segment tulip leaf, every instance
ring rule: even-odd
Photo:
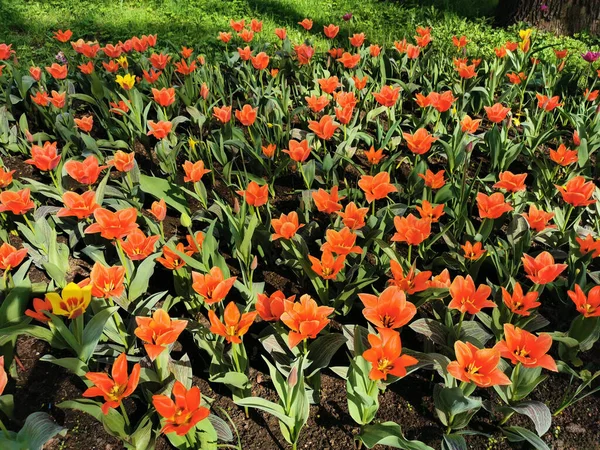
[[[541,402],[537,401],[524,401],[517,404],[509,406],[509,408],[518,413],[528,416],[533,421],[537,434],[541,437],[549,430],[552,422],[552,415],[547,405]]]
[[[163,179],[142,174],[140,176],[140,187],[144,192],[153,196],[158,199],[164,199],[167,204],[181,213],[191,214],[188,204],[182,191],[178,186],[164,179]]]
[[[259,397],[246,397],[248,398],[238,399],[234,402],[239,406],[246,407],[250,407],[264,411],[272,415],[289,428],[291,428],[295,425],[293,419],[286,415],[285,412],[281,406],[273,402],[263,399]]]
[[[83,333],[82,345],[78,356],[79,356],[81,360],[87,363],[91,357],[103,333],[106,323],[109,319],[119,308],[118,306],[112,306],[104,309],[96,313],[84,328]]]
[[[455,433],[455,434],[444,435],[442,442],[442,450],[467,450],[467,445],[464,437],[461,435]]]
[[[344,343],[346,343],[347,339],[344,335],[334,332],[321,336],[312,343],[309,348],[308,358],[309,362],[305,369],[310,369],[310,372],[305,376],[310,377],[322,369],[328,366],[333,356]]]
[[[128,301],[133,302],[136,300],[147,291],[150,279],[153,275],[156,263],[155,260],[159,255],[161,253],[155,253],[145,258],[137,268],[133,279],[128,287]]]
[[[28,416],[22,429],[17,433],[16,440],[20,449],[35,450],[41,450],[45,443],[58,434],[66,434],[67,429],[55,423],[49,414],[42,412],[34,412]]]
[[[48,362],[67,369],[74,374],[79,376],[83,378],[89,370],[86,364],[80,360],[76,358],[57,358],[51,355],[47,354],[40,358],[41,361]]]
[[[510,442],[521,442],[525,441],[529,443],[537,450],[551,450],[546,444],[543,440],[534,433],[529,430],[522,427],[516,426],[512,426],[501,429],[502,431],[507,437]]]
[[[377,445],[384,445],[405,450],[434,450],[422,442],[414,440],[408,440],[404,437],[400,425],[394,422],[385,422],[383,423],[364,426],[359,436],[362,442],[370,449]]]

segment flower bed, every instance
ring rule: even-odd
[[[596,62],[600,53],[582,54],[589,67],[584,73],[563,72],[567,59],[580,57],[558,47],[544,60],[533,30],[523,30],[486,60],[470,52],[469,36],[452,37],[452,54],[432,51],[430,28],[418,27],[415,35],[384,49],[350,26],[328,25],[322,31],[332,46],[326,53],[316,52],[310,40],[317,32],[309,18],[300,22],[307,40],[292,44],[281,27],[268,45],[251,48],[262,22],[231,20],[231,30],[218,33],[224,52],[213,62],[190,47],[170,53],[155,34],[106,45],[74,39],[70,31],[57,31],[53,37],[60,50],[55,62],[28,66],[17,60],[9,44],[0,44],[2,78],[0,198],[2,291],[0,328],[3,339],[0,409],[5,427],[0,442],[35,449],[57,435],[48,448],[81,448],[111,445],[135,449],[160,448],[354,448],[507,448],[525,443],[541,450],[556,444],[595,449],[600,411],[597,394],[600,291],[596,259],[600,254],[596,153],[600,143]],[[584,420],[573,414],[573,403],[588,411]]]

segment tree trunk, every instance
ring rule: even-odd
[[[570,35],[584,31],[594,35],[600,35],[600,0],[499,0],[497,19],[499,24],[504,25],[521,22],[525,22],[538,28],[562,35]]]

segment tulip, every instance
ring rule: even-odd
[[[236,304],[232,300],[225,308],[223,317],[224,323],[220,321],[215,313],[211,308],[208,312],[208,316],[211,324],[210,331],[213,333],[223,337],[230,343],[241,344],[242,340],[241,337],[246,334],[258,314],[257,311],[241,314]]]
[[[474,261],[480,258],[485,254],[486,250],[482,248],[482,243],[477,241],[474,245],[468,241],[460,247],[463,249],[465,259]]]
[[[80,194],[70,191],[65,192],[62,197],[65,207],[60,209],[57,213],[55,217],[75,217],[80,220],[84,219],[92,215],[96,209],[101,208],[96,202],[96,191],[89,190],[80,195]]]
[[[89,387],[82,395],[87,398],[99,397],[103,397],[105,401],[101,408],[104,415],[108,414],[110,409],[120,407],[123,399],[130,396],[138,386],[141,368],[140,364],[135,364],[130,375],[127,374],[127,357],[125,353],[121,353],[116,359],[112,368],[111,377],[103,372],[86,372],[85,377],[92,382],[92,387]]]
[[[504,189],[509,192],[513,193],[526,190],[525,180],[528,174],[514,174],[509,171],[504,171],[499,174],[499,182],[495,183],[493,187],[497,189]]]
[[[44,312],[52,312],[52,305],[46,296],[43,300],[39,298],[33,298],[33,309],[27,309],[24,314],[42,323],[46,323],[50,321],[50,318]]]
[[[12,183],[13,179],[13,175],[15,172],[15,170],[10,171],[6,170],[2,167],[0,167],[0,189],[3,189],[7,187]]]
[[[471,382],[475,384],[479,387],[491,387],[497,385],[510,385],[511,381],[498,367],[501,358],[500,351],[494,348],[488,349],[479,349],[469,342],[456,341],[454,347],[457,360],[450,362],[447,367],[447,371],[455,378],[460,381],[467,383]]]
[[[326,241],[321,248],[322,251],[328,250],[341,256],[346,256],[352,253],[362,254],[362,248],[355,246],[356,236],[349,228],[345,227],[339,231],[331,229],[327,229],[326,234]]]
[[[298,23],[307,31],[311,29],[313,25],[313,21],[307,18],[306,18],[299,22]]]
[[[245,126],[251,126],[255,122],[257,115],[258,108],[253,108],[247,104],[243,106],[242,110],[236,110],[235,113],[236,118]]]
[[[484,108],[489,120],[494,123],[499,123],[503,121],[510,110],[510,109],[505,107],[500,103],[496,103],[491,107],[485,106]]]
[[[225,279],[220,267],[214,267],[210,269],[209,273],[204,275],[193,271],[192,274],[192,287],[204,300],[207,304],[211,305],[223,301],[233,286],[236,281],[237,277],[232,277]]]
[[[308,128],[316,134],[320,139],[328,140],[332,138],[335,132],[339,127],[339,125],[333,121],[332,116],[326,115],[321,118],[319,122],[315,121],[309,121]]]
[[[40,171],[49,171],[55,169],[60,161],[61,156],[57,154],[57,143],[44,142],[43,147],[34,144],[31,149],[31,154],[32,158],[25,161],[28,164],[35,165]]]
[[[45,107],[49,105],[50,103],[50,99],[47,93],[45,92],[38,91],[36,94],[31,96],[32,101],[38,105],[41,106]]]
[[[240,57],[241,60],[246,61],[250,59],[252,50],[251,49],[249,46],[246,46],[246,47],[242,49],[243,48],[238,47],[238,53]]]
[[[50,67],[45,68],[48,73],[55,79],[58,80],[64,79],[67,77],[68,71],[68,67],[65,65],[61,65],[57,63],[53,63]]]
[[[402,350],[400,336],[398,332],[388,328],[377,328],[379,336],[370,333],[367,337],[371,348],[367,350],[362,355],[365,360],[371,363],[372,367],[369,373],[369,378],[374,381],[383,380],[387,380],[388,374],[399,378],[404,377],[407,373],[406,367],[414,365],[418,363],[417,359],[408,355],[401,355]]]
[[[358,48],[359,47],[364,43],[365,38],[365,34],[363,33],[354,33],[349,39],[351,45]]]
[[[64,43],[68,42],[71,39],[72,35],[72,30],[68,30],[62,31],[63,30],[59,30],[53,33],[53,37],[60,42]]]
[[[281,40],[285,40],[286,36],[287,38],[287,33],[285,29],[286,28],[276,28],[275,31],[276,36]]]
[[[295,295],[286,298],[282,291],[278,290],[269,296],[262,294],[257,294],[256,310],[261,318],[266,321],[273,322],[279,321],[281,316],[285,310],[285,305],[288,303],[293,303],[295,299]]]
[[[322,278],[326,280],[332,279],[334,280],[345,264],[346,255],[334,257],[330,250],[324,250],[320,260],[318,258],[308,255],[309,260],[311,263],[311,269]]]
[[[423,291],[428,288],[428,281],[431,276],[431,271],[423,271],[415,274],[415,266],[411,267],[411,268],[406,276],[404,276],[403,270],[400,264],[394,260],[390,260],[390,268],[392,273],[393,279],[389,280],[388,283],[398,287],[403,291],[410,295],[414,293]]]
[[[305,97],[306,103],[307,101],[308,106],[312,111],[316,113],[322,111],[329,103],[329,99],[324,95],[318,97],[314,95],[310,97]]]
[[[165,268],[172,270],[176,270],[180,269],[186,265],[186,262],[182,259],[180,255],[171,248],[165,244],[162,249],[163,253],[161,257],[156,258],[156,261],[161,263]],[[184,243],[178,243],[176,246],[176,250],[179,252],[184,253],[188,256],[192,256],[193,252],[184,250]]]
[[[530,228],[535,231],[540,232],[548,228],[556,228],[556,226],[548,224],[550,220],[554,217],[554,213],[549,213],[537,208],[535,205],[531,204],[528,213],[521,213],[528,223]]]
[[[287,153],[291,159],[297,162],[303,162],[310,156],[311,150],[306,139],[299,142],[294,139],[290,140],[288,145],[289,149],[282,150],[283,153]]]
[[[338,186],[334,186],[331,190],[330,195],[326,190],[320,189],[312,193],[312,196],[316,206],[319,211],[324,213],[329,214],[336,212],[342,209],[341,203],[338,203],[346,197],[338,197]]]
[[[588,292],[587,297],[579,285],[575,285],[575,290],[566,292],[575,305],[578,312],[584,316],[585,318],[600,317],[600,286],[595,286]]]
[[[153,215],[156,220],[160,222],[164,220],[166,216],[167,211],[167,207],[166,203],[164,199],[160,199],[160,201],[154,201],[151,206],[150,213]]]
[[[432,189],[439,189],[445,185],[445,181],[444,177],[445,171],[441,170],[435,173],[428,169],[427,169],[425,174],[418,174],[418,176],[424,180],[426,186]]]
[[[137,328],[133,331],[137,337],[144,342],[144,347],[151,361],[153,361],[172,344],[177,340],[182,331],[187,327],[187,320],[173,320],[166,311],[162,309],[156,309],[151,317],[135,317]]]
[[[408,133],[403,133],[403,136],[407,143],[407,145],[410,151],[415,154],[420,155],[427,153],[430,149],[433,142],[435,142],[438,138],[433,137],[426,129],[420,127],[416,132],[412,134]]]
[[[149,60],[151,64],[155,69],[160,70],[164,70],[171,59],[171,57],[172,56],[161,53],[152,53],[154,54],[150,55]]]
[[[84,230],[84,234],[99,233],[106,239],[121,239],[138,227],[136,222],[137,216],[137,210],[132,207],[116,211],[114,213],[103,208],[99,208],[94,211],[94,217],[96,222],[89,226]]]
[[[394,217],[394,225],[396,229],[396,232],[391,239],[392,242],[404,242],[411,246],[421,244],[424,240],[428,238],[431,232],[431,220],[427,219],[419,219],[412,214],[410,214],[406,217],[400,217],[398,216]]]
[[[231,117],[231,111],[232,107],[231,106],[227,106],[219,107],[215,106],[213,109],[213,116],[217,119],[222,123],[226,123],[230,121]]]
[[[115,80],[120,87],[125,90],[131,90],[135,84],[136,80],[134,76],[129,73],[128,73],[123,76],[121,75],[117,75]]]
[[[451,301],[448,306],[449,309],[457,309],[463,314],[468,313],[474,315],[481,311],[481,309],[489,307],[496,307],[495,303],[489,300],[491,289],[488,285],[479,285],[476,290],[473,280],[469,274],[467,277],[457,276],[450,285],[450,291]]]
[[[376,101],[383,106],[388,107],[393,107],[396,103],[399,97],[400,90],[400,86],[394,87],[386,85],[387,86],[383,86],[379,92],[373,92],[373,95]]]
[[[294,49],[300,66],[301,65],[308,65],[315,51],[312,47],[303,43],[303,44],[295,46]]]
[[[52,98],[50,98],[50,102],[58,109],[62,109],[65,105],[66,101],[66,92],[59,93],[53,90],[52,93]]]
[[[93,124],[93,116],[89,115],[91,116],[84,116],[79,119],[74,119],[74,121],[76,125],[80,130],[85,132],[88,133],[92,130]]]
[[[148,122],[148,126],[151,130],[146,135],[152,135],[159,140],[166,139],[171,131],[172,127],[172,123],[168,121],[160,121],[156,122],[149,120]]]
[[[536,284],[544,285],[552,282],[568,267],[567,264],[556,264],[552,255],[546,251],[543,251],[534,258],[532,256],[525,254],[522,259],[527,277]]]
[[[70,319],[75,319],[82,315],[87,309],[91,301],[92,293],[91,295],[92,285],[81,287],[71,281],[63,290],[60,295],[54,292],[48,293],[46,295],[46,299],[52,304],[52,314],[65,316]]]
[[[153,395],[152,402],[155,409],[164,420],[164,425],[160,432],[166,434],[175,432],[179,436],[184,436],[200,422],[208,417],[210,412],[209,409],[201,406],[201,394],[198,386],[193,386],[189,390],[180,382],[177,379],[173,385],[172,394],[176,401],[165,395]]]
[[[392,286],[385,289],[379,297],[371,294],[357,294],[365,307],[363,310],[364,317],[376,327],[381,328],[397,329],[409,323],[416,313],[416,309],[415,305],[407,301],[405,293],[396,286]]]
[[[27,188],[19,191],[6,191],[0,192],[0,212],[4,212],[9,211],[16,215],[23,215],[28,211],[35,208],[35,204],[30,198],[30,190]]]
[[[333,25],[335,24],[331,24],[327,26],[324,26],[324,33],[328,39],[334,39],[337,35],[339,31],[339,26]]]
[[[259,207],[266,204],[268,201],[268,185],[259,186],[255,181],[251,181],[247,186],[246,190],[240,190],[235,192],[239,195],[243,196],[248,204],[255,207]]]
[[[354,83],[354,87],[359,91],[360,91],[365,88],[368,81],[368,76],[364,76],[362,79],[357,77],[358,76],[353,76],[352,78]]]
[[[552,337],[546,333],[542,333],[537,337],[528,331],[518,328],[511,324],[504,324],[504,329],[505,339],[498,342],[495,347],[500,352],[502,357],[508,359],[514,364],[520,364],[526,368],[530,368],[541,367],[551,371],[559,372],[554,359],[546,353],[551,349],[552,341]]]
[[[330,321],[327,317],[334,312],[334,308],[325,306],[318,306],[315,300],[311,298],[307,293],[301,297],[299,302],[290,303],[285,303],[285,310],[280,319],[290,330],[288,337],[288,344],[290,348],[296,347],[299,343],[308,339],[315,339],[320,332],[324,328],[328,325]]]
[[[538,101],[538,108],[542,109],[546,111],[551,111],[555,108],[563,105],[559,102],[560,96],[554,96],[550,98],[537,92],[536,97]]]
[[[244,42],[248,43],[252,41],[254,36],[254,31],[245,29],[238,33],[238,35]]]
[[[184,161],[183,168],[185,173],[184,180],[186,182],[191,182],[195,183],[200,181],[204,175],[211,171],[206,169],[203,161],[198,161],[194,163],[188,161]]]
[[[423,200],[420,206],[415,206],[420,215],[421,219],[426,219],[433,223],[437,223],[441,216],[445,215],[444,208],[445,204],[441,204],[434,207],[429,201]]]
[[[509,308],[512,313],[525,317],[530,316],[533,309],[541,305],[541,303],[537,301],[539,294],[537,291],[531,291],[524,295],[521,285],[517,282],[514,287],[512,296],[503,286],[502,289],[502,296],[504,304]]]
[[[82,162],[71,160],[67,161],[64,165],[65,170],[73,179],[82,184],[90,185],[95,184],[100,174],[100,172],[108,166],[99,166],[98,160],[95,155],[90,155]]]
[[[561,166],[567,166],[574,163],[578,161],[578,154],[577,150],[568,150],[564,144],[560,144],[557,150],[550,149],[549,152],[550,159]]]
[[[587,234],[584,239],[577,236],[575,241],[580,245],[579,252],[583,255],[587,254],[592,252],[592,258],[597,258],[600,254],[600,240],[595,240],[591,234]]]
[[[505,213],[513,210],[513,207],[509,203],[505,201],[504,195],[500,193],[494,193],[489,196],[482,193],[477,193],[477,203],[479,211],[479,216],[483,219],[496,219],[500,217]]]
[[[175,90],[172,86],[171,88],[163,88],[159,90],[155,88],[152,88],[152,93],[154,101],[163,107],[167,107],[175,102]]]
[[[586,206],[596,203],[595,199],[591,198],[596,188],[595,184],[592,181],[586,182],[582,176],[576,176],[568,181],[564,186],[555,185],[565,202],[575,207]]]
[[[398,192],[397,188],[390,183],[390,176],[388,172],[381,172],[374,176],[362,175],[358,183],[358,185],[365,194],[366,199],[368,203],[372,203],[373,201],[385,198],[392,192]]]
[[[154,252],[156,244],[161,237],[158,235],[145,237],[147,236],[139,229],[135,229],[127,234],[127,239],[124,241],[119,238],[119,244],[129,259],[133,261],[144,259]]]
[[[357,66],[359,62],[361,57],[359,53],[353,55],[347,52],[344,52],[341,57],[337,59],[337,61],[342,63],[346,69],[352,69],[356,67]]]
[[[365,226],[365,218],[369,208],[358,208],[354,202],[350,202],[346,207],[344,212],[339,211],[335,212],[342,218],[342,222],[344,225],[352,230],[356,230],[361,228]]]
[[[267,68],[270,60],[269,56],[264,52],[260,52],[255,56],[251,57],[251,62],[253,66],[256,70],[263,70]]]
[[[10,272],[14,268],[20,265],[26,256],[27,256],[28,250],[25,248],[18,250],[7,242],[5,242],[0,245],[0,268],[6,272]]]
[[[274,241],[281,238],[287,240],[292,239],[294,235],[298,232],[298,230],[304,226],[303,224],[299,224],[298,214],[294,211],[287,215],[282,213],[279,219],[275,218],[271,220],[271,224],[274,230],[274,234],[272,234],[271,239]]]
[[[175,63],[176,71],[176,72],[181,74],[185,76],[189,75],[195,71],[196,69],[196,61],[192,61],[188,66],[188,64],[185,60],[181,60]]]

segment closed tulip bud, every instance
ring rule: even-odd
[[[187,228],[191,227],[192,223],[192,221],[190,217],[187,213],[182,213],[180,218],[180,222],[183,227]]]

